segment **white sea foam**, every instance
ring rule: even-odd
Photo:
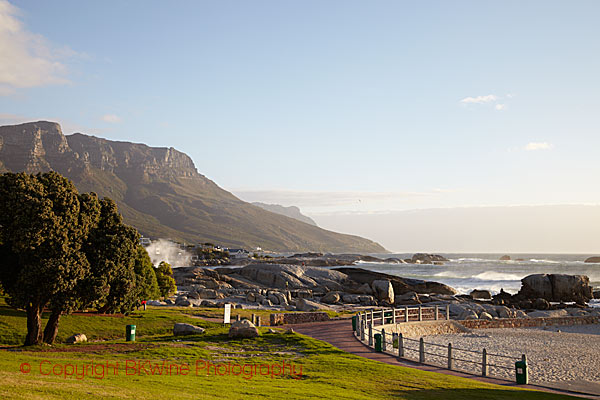
[[[491,271],[486,271],[488,272],[483,272],[473,276],[472,278],[485,281],[520,281],[525,275],[521,276],[519,275],[499,272]]]

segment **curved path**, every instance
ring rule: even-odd
[[[452,371],[442,368],[434,366],[421,364],[404,359],[400,360],[396,357],[385,353],[376,352],[371,348],[361,342],[355,337],[353,333],[350,319],[341,319],[324,322],[289,325],[285,327],[291,327],[297,332],[331,344],[341,350],[373,360],[383,362],[388,364],[435,372],[472,379],[483,382],[505,386],[517,386],[515,382],[492,378],[472,375],[456,371]],[[519,387],[561,394],[565,394],[596,399],[600,399],[600,396],[589,394],[584,395],[578,391],[574,391],[555,389],[533,385],[517,385]]]

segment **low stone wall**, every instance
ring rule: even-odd
[[[408,337],[418,337],[430,335],[448,334],[468,332],[469,330],[457,322],[455,321],[439,320],[437,321],[405,322],[401,322],[397,324],[375,325],[375,329],[379,330],[383,327],[387,333],[402,333],[403,336]]]
[[[467,328],[472,329],[510,328],[542,327],[556,325],[582,325],[595,324],[600,322],[600,317],[596,316],[567,316],[565,317],[551,317],[529,318],[513,318],[489,320],[462,320],[457,322]]]
[[[600,316],[569,316],[567,317],[520,318],[512,318],[489,320],[447,320],[412,322],[401,322],[397,324],[375,325],[375,329],[379,330],[383,327],[387,333],[402,333],[403,336],[410,337],[418,337],[432,335],[463,333],[473,329],[514,328],[539,327],[557,325],[583,325],[600,323]]]
[[[273,326],[277,325],[294,324],[309,323],[314,322],[329,321],[330,319],[326,312],[300,312],[296,313],[275,313],[270,315],[270,325]]]

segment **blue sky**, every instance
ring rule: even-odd
[[[596,204],[600,195],[598,153],[600,146],[600,46],[599,1],[526,1],[369,1],[97,1],[0,1],[0,124],[42,119],[60,121],[66,134],[78,131],[108,138],[176,148],[191,155],[199,171],[244,199],[298,206],[312,216],[393,211],[420,208],[527,204]]]

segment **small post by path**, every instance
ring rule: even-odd
[[[439,320],[439,306],[437,305],[435,305],[435,320]]]
[[[400,333],[398,335],[398,358],[403,358],[404,356],[404,348],[403,335],[404,334]]]
[[[448,303],[446,306],[446,320],[450,320],[450,307]]]
[[[405,306],[404,312],[404,316],[405,322],[409,322],[409,310],[408,306]]]
[[[394,308],[396,307],[392,308],[392,324],[396,324],[396,308]]]
[[[369,324],[369,333],[368,344],[369,346],[373,346],[373,328],[372,324],[373,323]]]
[[[256,314],[252,314],[251,317],[251,322],[256,325]]]
[[[382,328],[381,332],[382,338],[382,351],[385,352],[386,350],[386,336],[385,329]]]
[[[260,316],[256,316],[256,321],[255,325],[258,327],[261,326],[261,318]]]
[[[421,321],[423,320],[422,307],[420,304],[418,307],[418,320]]]
[[[451,370],[453,369],[453,364],[452,349],[452,345],[450,342],[448,345],[448,369]]]
[[[487,352],[485,348],[483,349],[482,362],[482,376],[488,376],[488,371]]]
[[[424,343],[424,339],[422,338],[420,338],[419,345],[419,362],[421,363],[425,363],[425,356]]]

